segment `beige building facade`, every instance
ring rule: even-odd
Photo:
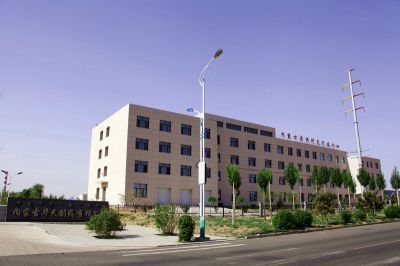
[[[197,165],[200,154],[199,146],[200,139],[198,118],[142,106],[129,104],[93,128],[92,136],[88,186],[88,200],[105,200],[113,204],[121,204],[124,195],[133,195],[137,204],[147,204],[171,202],[177,204],[197,205],[199,201],[198,170]],[[318,143],[314,144],[302,137],[297,140],[278,137],[274,128],[214,115],[206,114],[206,169],[207,183],[205,188],[207,200],[209,196],[217,197],[219,203],[228,206],[232,205],[232,191],[225,172],[226,163],[234,163],[239,165],[242,182],[239,192],[245,199],[244,205],[254,205],[262,199],[256,180],[256,173],[264,167],[271,168],[273,175],[272,189],[274,202],[287,201],[290,190],[284,179],[284,168],[291,162],[299,168],[303,183],[297,183],[294,189],[298,197],[295,202],[310,201],[314,192],[310,178],[313,166],[325,166],[332,168],[349,169],[347,153],[333,145]],[[366,169],[374,174],[380,171],[380,160],[365,156]],[[339,191],[341,197],[346,197],[347,189],[342,186]],[[338,190],[329,184],[326,189],[334,193]]]

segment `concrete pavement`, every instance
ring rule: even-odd
[[[85,225],[81,224],[40,223],[9,222],[7,223],[0,223],[0,256],[5,256],[35,254],[58,253],[78,252],[121,249],[144,248],[168,245],[176,245],[181,244],[178,240],[177,236],[161,236],[157,229],[147,227],[128,225],[125,230],[119,233],[117,239],[100,239],[96,238],[85,229]],[[212,239],[224,239],[217,237],[212,237]]]

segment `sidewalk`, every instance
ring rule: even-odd
[[[124,249],[129,249],[181,244],[178,240],[178,236],[162,236],[156,229],[147,227],[128,225],[125,230],[118,234],[119,238],[113,239],[100,239],[96,238],[85,229],[85,225],[81,224],[70,224],[14,222],[0,223],[0,256],[22,255],[33,254],[58,253],[93,251]],[[211,240],[217,240],[228,239],[220,237],[211,237]]]

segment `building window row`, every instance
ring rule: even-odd
[[[136,160],[134,170],[139,173],[148,173],[148,162],[146,161],[142,161]],[[171,164],[169,163],[159,163],[158,168],[158,173],[164,175],[170,175],[171,173]],[[188,165],[181,165],[180,168],[180,172],[181,176],[192,176],[192,166]],[[206,168],[206,177],[210,178],[211,176],[211,168]]]
[[[106,137],[109,137],[110,133],[110,129],[109,125],[106,129],[106,134],[105,132]],[[102,141],[104,137],[104,132],[103,131],[104,130],[100,131],[100,141]]]
[[[104,150],[104,157],[107,157],[109,154],[109,148],[107,145]],[[102,157],[102,149],[100,149],[98,153],[98,159],[101,159]]]

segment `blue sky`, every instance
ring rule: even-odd
[[[285,131],[339,143],[342,149],[353,152],[356,148],[352,116],[343,116],[350,103],[341,104],[340,98],[348,95],[340,86],[348,81],[344,71],[351,67],[356,68],[353,78],[362,80],[362,86],[355,89],[366,93],[366,98],[357,98],[359,106],[366,106],[366,113],[359,113],[361,143],[367,155],[380,157],[387,180],[395,164],[400,167],[399,142],[400,116],[397,105],[400,99],[399,79],[400,59],[400,1],[196,1],[192,0],[170,1],[0,1],[0,168],[25,172],[13,180],[12,189],[21,189],[38,182],[45,184],[47,193],[65,194],[71,196],[86,192],[91,128],[96,124],[129,102],[182,113],[190,106],[200,109],[201,91],[196,80],[202,68],[217,49],[224,48],[224,53],[210,68],[207,78],[207,112],[275,127],[278,132]]]

